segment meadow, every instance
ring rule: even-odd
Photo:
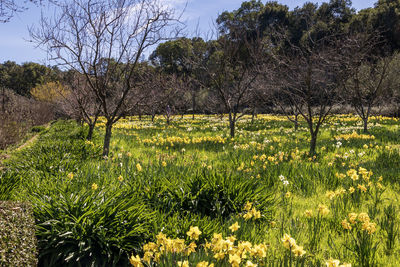
[[[309,133],[303,121],[295,132],[294,125],[283,116],[259,115],[253,121],[249,115],[238,121],[236,138],[229,138],[227,117],[198,115],[193,119],[189,116],[175,116],[169,125],[162,117],[151,118],[125,117],[114,126],[109,157],[101,157],[104,120],[100,119],[92,141],[85,141],[86,128],[73,121],[56,121],[47,129],[42,128],[38,139],[33,145],[13,153],[11,158],[3,162],[4,167],[1,173],[0,199],[5,200],[17,200],[32,203],[36,226],[40,266],[260,266],[400,266],[399,221],[400,128],[397,118],[371,117],[369,133],[363,133],[361,119],[351,115],[332,115],[320,131],[316,155],[309,157]]]

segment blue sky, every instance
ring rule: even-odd
[[[45,15],[48,10],[46,7],[37,7],[30,5],[28,10],[22,13],[16,15],[7,23],[0,23],[0,63],[9,60],[21,63],[31,61],[52,66],[54,63],[48,61],[46,53],[29,42],[29,38],[28,27],[38,22],[42,10]],[[230,11],[238,8],[243,0],[188,0],[187,6],[183,15],[183,20],[187,23],[189,32],[192,33],[198,24],[200,30],[203,34],[207,32],[216,18],[218,14],[226,10]],[[353,0],[353,6],[358,10],[369,7],[372,7],[377,0]],[[279,0],[280,3],[288,5],[290,9],[310,1],[290,0]],[[165,0],[181,9],[186,0]],[[321,3],[322,1],[311,1]]]

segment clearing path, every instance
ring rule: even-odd
[[[37,133],[25,142],[19,146],[15,149],[13,150],[15,151],[19,151],[35,143],[38,138],[40,133]],[[0,171],[3,167],[2,166],[2,161],[9,158],[12,155],[5,153],[7,154],[1,154],[0,157]],[[48,124],[45,125],[45,130],[47,130],[50,126],[49,122]]]

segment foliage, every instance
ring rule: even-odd
[[[399,242],[398,218],[394,215],[399,207],[396,203],[398,169],[389,166],[398,165],[397,120],[383,117],[371,117],[370,134],[362,134],[363,122],[359,117],[344,115],[331,117],[321,129],[318,153],[313,159],[308,156],[306,121],[299,119],[299,127],[296,132],[284,116],[261,115],[252,122],[248,115],[239,123],[237,136],[231,140],[227,126],[229,120],[211,116],[199,116],[194,120],[186,116],[172,120],[169,125],[163,118],[127,117],[116,124],[111,153],[108,158],[101,158],[101,134],[104,129],[105,118],[99,118],[93,141],[85,141],[86,129],[70,121],[58,121],[41,134],[36,144],[15,154],[4,163],[3,176],[11,187],[3,197],[31,201],[36,221],[40,265],[47,266],[57,264],[110,266],[127,265],[134,255],[142,265],[146,258],[146,242],[157,242],[160,231],[168,240],[184,240],[184,250],[192,249],[192,253],[165,253],[159,249],[159,260],[151,258],[154,266],[176,266],[177,262],[187,260],[192,266],[204,261],[218,265],[231,265],[228,253],[221,261],[213,257],[221,252],[206,246],[213,243],[214,234],[221,234],[225,243],[233,234],[237,240],[231,242],[232,253],[240,257],[242,267],[248,260],[259,265],[314,266],[337,261],[359,265],[397,265],[396,253]],[[246,259],[235,252],[244,241],[252,243]],[[187,234],[196,225],[201,233],[197,240],[191,240]],[[259,258],[250,255],[257,245],[265,246]],[[229,227],[237,223],[239,227],[234,233]],[[359,217],[352,225],[352,213]]]
[[[0,266],[14,266],[18,267],[29,266],[37,266],[37,253],[34,220],[32,214],[32,207],[26,203],[20,202],[0,201],[0,227],[1,231],[0,238]]]
[[[35,87],[31,89],[30,94],[37,100],[45,102],[55,103],[60,100],[67,98],[70,93],[58,82],[47,82],[49,83],[42,84]]]

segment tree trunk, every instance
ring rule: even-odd
[[[252,113],[252,115],[251,124],[255,123],[254,122],[254,121],[256,114],[256,108],[253,108]]]
[[[192,93],[192,120],[194,120],[195,116],[196,100],[196,95],[194,91]]]
[[[229,112],[229,120],[230,134],[231,138],[234,138],[235,136],[235,118],[233,117],[231,112]]]
[[[95,125],[94,123],[90,123],[92,124],[88,124],[89,128],[89,129],[86,139],[87,140],[89,141],[92,140],[93,133]]]
[[[310,156],[314,156],[316,153],[316,149],[317,137],[317,133],[315,133],[311,135],[310,147],[310,151],[309,152]]]
[[[368,133],[368,118],[364,118],[363,121],[363,129],[364,133]]]
[[[109,152],[110,140],[111,140],[112,128],[112,123],[107,122],[106,125],[106,130],[104,139],[103,152],[103,156],[108,156]]]
[[[152,122],[154,122],[154,121],[156,114],[154,112],[151,117]]]

